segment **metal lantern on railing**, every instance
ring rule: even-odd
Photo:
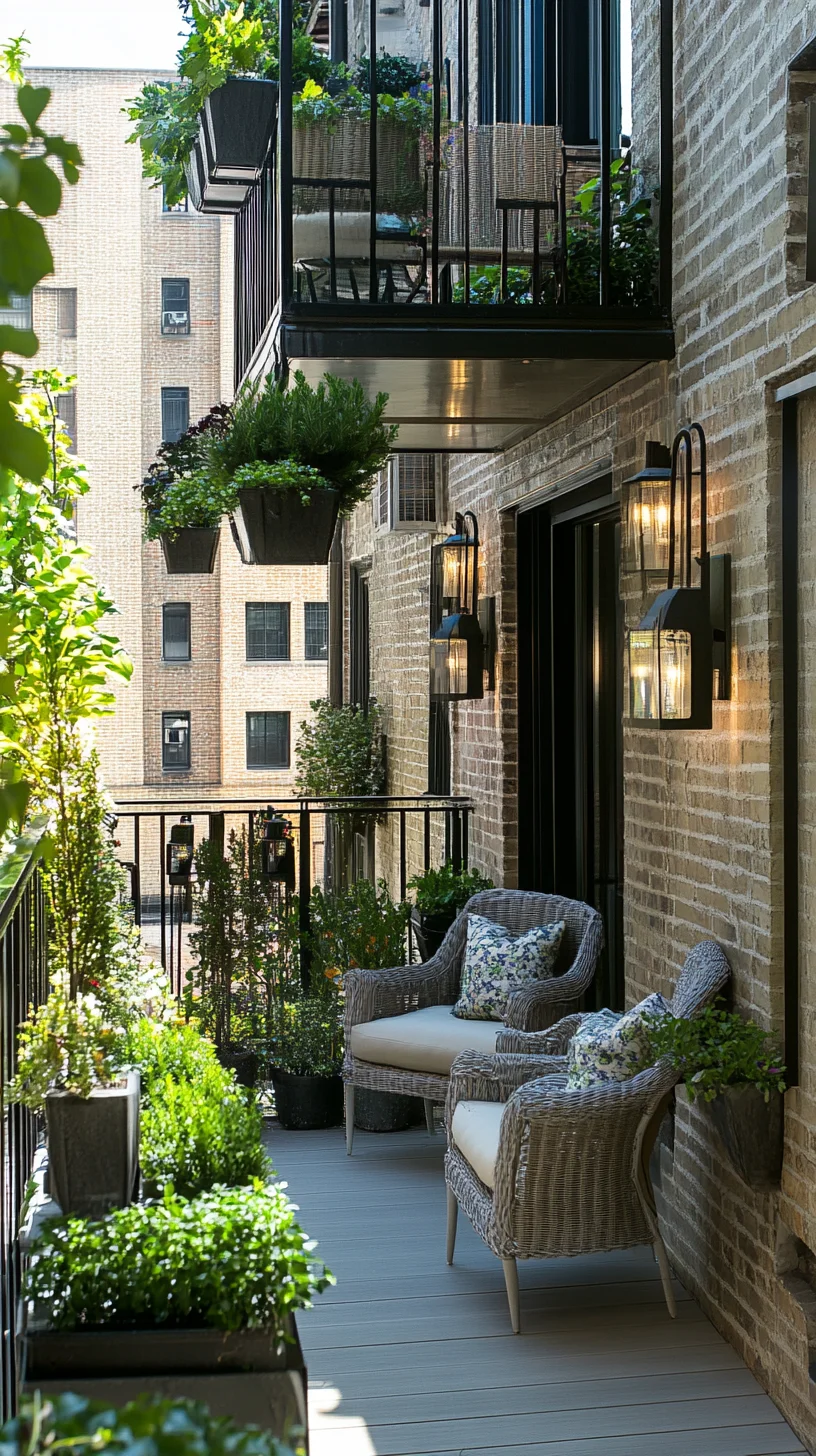
[[[288,888],[293,890],[295,885],[295,856],[291,822],[278,813],[269,805],[262,820],[261,857],[261,872],[269,880],[284,883]]]
[[[623,481],[624,511],[623,570],[630,573],[641,572],[646,575],[666,578],[668,573],[671,512],[672,450],[657,442],[646,442],[644,469]]]
[[[631,723],[668,729],[686,728],[699,729],[712,727],[712,697],[724,698],[729,695],[730,619],[728,557],[717,557],[714,574],[707,546],[707,518],[706,443],[702,426],[695,424],[678,432],[672,448],[669,499],[668,588],[659,594],[628,639]],[[695,473],[699,482],[700,520],[699,587],[692,587],[692,489]],[[677,514],[678,465],[683,458],[684,478],[682,521]],[[698,440],[699,470],[691,468],[694,436]],[[679,553],[675,550],[679,530],[682,546]],[[676,574],[682,576],[683,585],[675,585]],[[682,558],[676,571],[676,555]],[[716,678],[714,672],[715,652],[717,661]]]
[[[171,826],[170,838],[166,846],[166,870],[170,886],[189,886],[193,867],[194,847],[194,829],[190,815],[183,815],[180,823]]]

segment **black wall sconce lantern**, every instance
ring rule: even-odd
[[[441,593],[443,614],[440,623],[432,630],[430,642],[430,697],[436,701],[453,701],[482,698],[484,694],[485,640],[478,613],[478,525],[474,513],[456,514],[456,532],[444,541],[441,550]]]
[[[668,729],[703,729],[712,727],[712,699],[730,697],[730,556],[710,558],[707,547],[706,446],[703,428],[696,423],[679,431],[672,446],[669,489],[668,588],[657,597],[637,627],[629,632],[630,719],[633,724]],[[700,519],[699,586],[692,588],[692,492],[695,475],[699,482]],[[678,513],[678,467],[683,462],[682,510]],[[693,470],[693,446],[695,435],[698,443],[699,469]],[[674,585],[678,574],[684,584]],[[680,570],[675,559],[680,554]],[[681,545],[677,551],[678,531]]]
[[[190,815],[182,815],[180,823],[171,826],[169,840],[166,846],[166,871],[170,886],[188,886],[192,874],[194,850],[194,829]]]
[[[623,570],[629,573],[641,572],[647,576],[668,577],[671,512],[672,450],[656,441],[647,441],[644,469],[624,481],[624,513]]]
[[[295,881],[295,854],[291,822],[278,813],[275,809],[269,806],[262,818],[261,861],[262,874],[270,880],[283,883],[290,889],[294,889]]]

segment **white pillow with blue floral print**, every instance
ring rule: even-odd
[[[503,1020],[511,995],[532,981],[548,979],[552,976],[564,928],[564,921],[536,927],[518,935],[484,917],[469,913],[465,956],[459,998],[453,1008],[453,1015],[464,1019]]]
[[[571,1039],[568,1049],[568,1069],[567,1090],[576,1090],[604,1083],[626,1081],[649,1064],[652,1058],[649,1019],[669,1015],[671,1008],[661,994],[654,993],[611,1023],[607,1020],[614,1013],[604,1012],[588,1016]]]

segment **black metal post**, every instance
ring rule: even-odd
[[[293,294],[293,199],[292,106],[293,86],[292,63],[293,23],[293,0],[280,0],[279,15],[280,54],[279,103],[279,129],[280,151],[279,174],[280,202],[278,213],[280,228],[281,289],[284,306],[291,301]]]
[[[431,817],[429,809],[424,811],[424,870],[427,871],[430,865],[431,827]]]
[[[460,50],[462,58],[461,71],[460,113],[462,122],[462,171],[463,195],[464,285],[464,302],[467,307],[470,302],[470,189],[469,140],[469,33],[468,0],[460,0]]]
[[[400,901],[404,902],[406,898],[407,874],[407,823],[405,810],[401,810],[399,816],[399,845],[400,867]]]
[[[132,886],[134,902],[134,921],[137,928],[142,924],[141,906],[140,844],[140,817],[137,813],[133,815],[134,828],[134,871],[132,881]]]
[[[798,577],[799,569],[799,442],[798,401],[795,397],[782,401],[782,571],[783,837],[783,968],[784,990],[784,1043],[787,1085],[795,1085],[799,1078],[800,1003],[799,932],[799,605]]]
[[[370,185],[369,201],[370,209],[370,263],[369,300],[373,303],[378,302],[379,291],[377,261],[377,204],[378,160],[377,137],[378,108],[377,89],[377,0],[369,0],[369,64],[370,86],[369,177]]]
[[[599,300],[602,307],[608,307],[610,300],[611,195],[611,0],[601,0],[600,14],[601,24],[601,46],[600,50],[601,80],[600,92],[601,102],[600,151],[601,159],[601,195],[599,253]]]
[[[310,929],[311,859],[311,841],[310,810],[302,806],[299,815],[299,873],[298,880],[300,945],[299,949],[301,981],[304,991],[308,991],[311,960],[311,953],[306,942]]]
[[[459,874],[462,868],[462,830],[461,815],[459,809],[454,809],[451,813],[452,842],[451,859],[454,873]]]
[[[166,889],[164,859],[165,847],[165,815],[161,813],[159,821],[159,860],[160,882],[160,930],[161,964],[163,969],[167,972],[166,923]]]
[[[660,0],[660,106],[659,119],[660,137],[659,141],[660,157],[659,167],[660,187],[659,228],[659,299],[661,308],[666,315],[670,314],[672,305],[672,238],[673,216],[673,119],[674,97],[673,62],[673,0]]]
[[[462,809],[462,866],[463,870],[467,870],[469,866],[469,844],[470,822],[470,810],[467,806]]]
[[[439,222],[441,155],[441,79],[443,66],[442,0],[433,0],[432,9],[433,36],[432,41],[432,100],[433,104],[432,125],[433,154],[432,167],[431,299],[432,304],[439,303]]]

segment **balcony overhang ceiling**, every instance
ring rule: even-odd
[[[318,323],[311,318],[285,320],[277,340],[277,351],[287,359],[291,370],[301,369],[312,385],[328,371],[346,379],[358,378],[371,396],[381,389],[389,394],[388,420],[399,425],[398,449],[420,451],[500,451],[623,379],[648,362],[671,358],[675,350],[671,328],[658,321],[652,326],[530,328],[472,327],[419,324],[392,326]]]

